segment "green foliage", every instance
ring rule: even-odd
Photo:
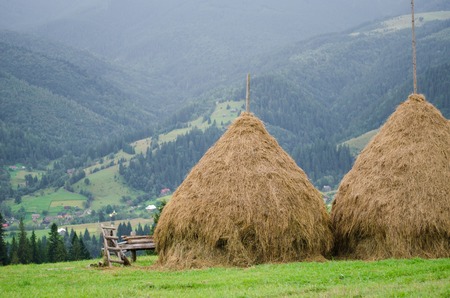
[[[23,264],[27,264],[30,263],[31,259],[31,249],[29,241],[27,237],[27,235],[23,221],[23,218],[20,219],[19,228],[19,232],[18,236],[19,238],[17,254],[19,263]]]
[[[11,244],[9,251],[9,258],[8,263],[14,265],[18,264],[20,263],[18,255],[18,245],[15,237],[13,236]]]
[[[77,233],[73,233],[72,237],[70,237],[71,239],[71,245],[68,254],[68,259],[69,261],[73,261],[89,259],[91,258],[90,254],[85,245],[82,236],[78,237]]]
[[[10,197],[13,195],[13,191],[11,186],[9,182],[10,182],[10,176],[9,172],[1,167],[0,168],[0,202],[4,201],[5,199]]]
[[[30,263],[33,263],[38,264],[42,262],[41,257],[39,254],[39,249],[36,235],[34,230],[33,230],[31,235],[29,243],[30,243],[30,251],[31,249],[30,256]]]
[[[84,53],[71,53],[69,49],[48,44],[46,49],[41,42],[29,37],[9,32],[0,32],[0,50],[2,54],[0,58],[0,98],[2,105],[0,112],[0,165],[23,160],[36,166],[38,162],[57,158],[68,152],[79,155],[91,148],[91,154],[106,154],[113,151],[98,152],[113,139],[119,139],[127,135],[138,134],[143,131],[148,131],[148,121],[156,123],[152,112],[143,105],[143,95],[133,96],[130,90],[125,91],[109,80],[102,78],[109,72],[114,72],[111,66]],[[83,60],[89,60],[93,65],[77,64]]]
[[[168,202],[168,200],[163,200],[159,201],[157,206],[157,210],[153,216],[153,224],[151,228],[150,234],[153,234],[155,230],[162,212],[164,208]]]
[[[365,147],[369,142],[376,134],[379,130],[375,129],[355,138],[353,138],[343,143],[345,145],[349,147],[350,151],[353,156],[357,156]]]
[[[308,176],[319,189],[326,185],[336,188],[342,178],[351,168],[353,164],[353,159],[348,146],[337,146],[335,144],[319,140],[311,145],[297,146],[293,151],[292,156],[303,170],[308,174]]]
[[[169,188],[173,190],[181,183],[189,170],[194,166],[207,150],[219,137],[222,133],[217,127],[212,126],[204,131],[195,128],[184,135],[179,137],[174,141],[162,144],[157,150],[153,151],[149,149],[145,155],[140,154],[131,160],[128,166],[120,165],[120,173],[128,184],[134,188],[142,190],[154,196],[158,196],[162,188]]]
[[[8,261],[7,249],[6,244],[4,237],[4,229],[3,227],[4,221],[2,213],[0,211],[0,265],[6,265]]]
[[[52,263],[65,261],[67,256],[66,250],[64,244],[62,237],[59,235],[57,226],[54,222],[51,226],[51,230],[49,233],[48,243],[47,250],[47,254],[48,262]]]

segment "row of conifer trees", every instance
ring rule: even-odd
[[[70,232],[66,229],[66,232],[61,235],[58,231],[58,227],[54,222],[51,226],[48,235],[38,239],[33,229],[29,238],[22,220],[20,220],[18,233],[12,237],[11,243],[5,241],[5,231],[1,224],[4,222],[2,214],[0,212],[0,265],[29,264],[34,263],[36,264],[83,260],[100,257],[103,244],[103,236],[90,235],[87,229],[82,233],[77,234],[72,228]],[[131,224],[123,222],[118,225],[118,236],[125,235],[130,235],[133,230]],[[150,225],[143,226],[139,224],[135,231],[137,235],[145,235],[150,233]]]
[[[4,239],[5,234],[3,228],[1,228],[0,237],[0,261],[1,265],[28,264],[33,263],[37,264],[44,263],[49,263],[82,260],[91,258],[91,254],[86,245],[83,236],[74,232],[67,233],[63,236],[58,233],[58,227],[54,222],[51,226],[48,236],[44,236],[39,240],[33,230],[30,237],[27,236],[22,218],[19,224],[19,230],[17,236],[12,237],[11,243],[6,243]],[[99,243],[97,242],[94,237],[94,243]]]

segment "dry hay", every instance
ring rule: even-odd
[[[162,212],[155,233],[155,240],[159,257],[157,266],[179,269],[218,266],[249,266],[260,263],[311,260],[322,260],[331,251],[332,241],[331,224],[321,195],[308,180],[307,176],[266,130],[262,122],[250,113],[242,113],[213,147],[209,149],[180,186]]]
[[[400,105],[373,139],[361,153],[351,171],[342,180],[332,208],[331,217],[334,230],[335,253],[338,257],[363,259],[404,258],[418,257],[429,258],[450,257],[450,133],[448,122],[436,108],[426,101],[424,95],[409,95],[409,99]]]

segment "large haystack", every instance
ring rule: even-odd
[[[158,265],[170,268],[186,268],[212,266],[246,266],[269,262],[286,262],[322,258],[331,250],[332,240],[329,217],[320,194],[308,180],[307,176],[269,134],[261,121],[249,113],[243,113],[229,128],[225,134],[208,151],[190,173],[174,194],[162,213],[155,234],[155,240],[159,256]]]
[[[348,258],[369,259],[422,257],[427,258],[450,257],[450,132],[447,121],[436,108],[426,101],[423,95],[411,95],[406,102],[402,103],[356,160],[354,167],[344,178],[341,183],[333,205],[331,215],[334,228],[335,252],[340,257]]]

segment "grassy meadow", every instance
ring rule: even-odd
[[[242,107],[245,101],[226,101],[217,103],[213,112],[210,117],[211,119],[211,124],[205,121],[203,117],[200,117],[188,123],[188,127],[173,130],[165,134],[159,135],[159,143],[174,141],[179,135],[182,135],[187,133],[195,127],[204,130],[210,126],[215,120],[217,127],[222,128],[226,128],[240,113],[243,109]],[[139,141],[135,144],[139,145]]]
[[[379,129],[375,129],[355,138],[353,138],[343,143],[345,145],[349,146],[351,153],[353,156],[357,156],[366,146],[377,133],[378,133]]]
[[[450,259],[426,260],[421,259],[399,260],[387,260],[370,262],[356,261],[331,261],[320,263],[265,264],[247,268],[214,268],[198,270],[174,271],[155,270],[152,266],[156,260],[156,256],[139,257],[131,267],[115,266],[111,268],[91,267],[95,260],[37,265],[20,265],[0,267],[0,297],[7,297],[220,297],[404,297],[450,297]]]
[[[27,212],[26,220],[31,219],[31,214],[36,213],[40,214],[42,211],[47,210],[49,215],[55,215],[59,212],[63,211],[65,206],[70,206],[74,207],[77,206],[83,209],[83,204],[86,200],[86,198],[80,194],[69,192],[64,189],[60,188],[56,192],[44,191],[37,195],[29,195],[22,197],[22,204],[12,204],[11,207],[13,211],[17,211],[20,207],[24,207]]]
[[[82,189],[87,190],[94,194],[95,199],[92,203],[91,208],[96,210],[104,206],[111,205],[121,205],[120,199],[124,196],[128,196],[135,197],[144,193],[142,192],[136,191],[126,187],[119,174],[119,167],[116,163],[116,165],[109,167],[91,174],[86,175],[90,182],[89,186],[84,184],[84,179],[76,183],[74,186],[76,193]]]

